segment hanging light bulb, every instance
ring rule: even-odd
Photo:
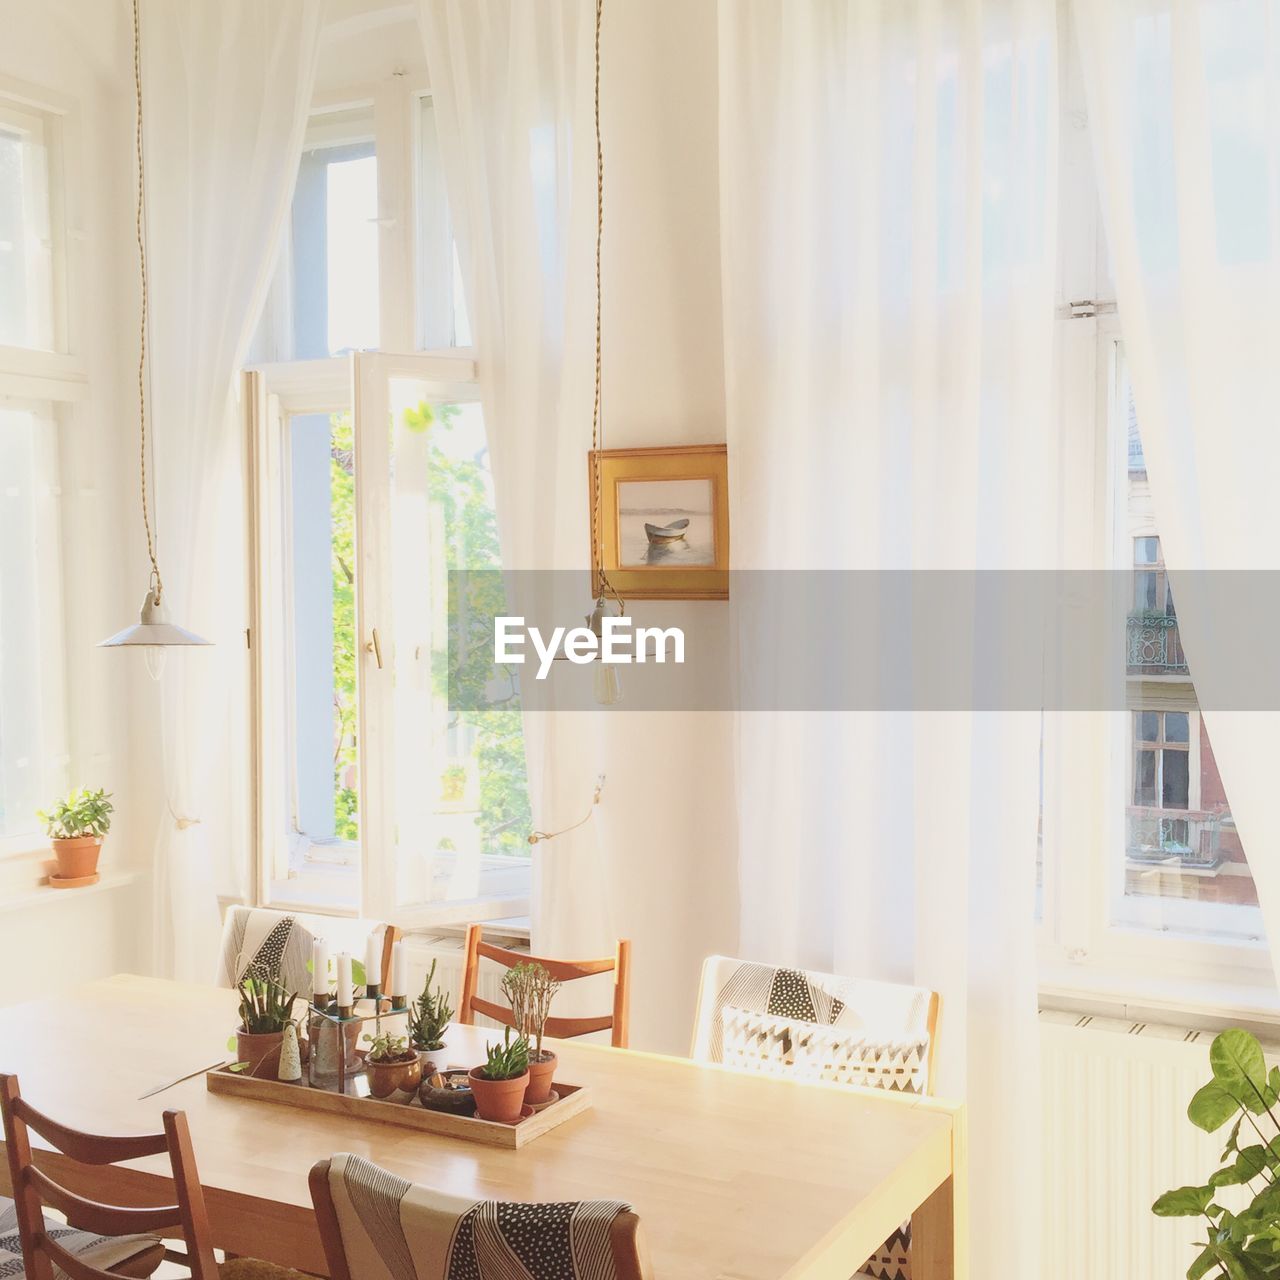
[[[167,647],[206,645],[210,642],[171,622],[167,609],[162,602],[164,590],[159,568],[149,510],[146,467],[147,449],[146,387],[147,361],[148,302],[145,224],[145,185],[143,147],[143,112],[139,0],[133,0],[134,70],[136,105],[136,127],[135,134],[138,177],[135,226],[139,257],[141,297],[140,348],[138,375],[140,434],[141,507],[148,554],[151,565],[151,580],[140,614],[139,621],[101,642],[99,647],[142,647],[148,671],[158,681],[164,666]]]

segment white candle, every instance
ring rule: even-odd
[[[390,985],[388,994],[394,997],[407,995],[407,963],[403,942],[398,941],[393,944]]]
[[[329,953],[327,944],[323,938],[316,937],[313,942],[312,965],[312,991],[314,996],[326,997],[329,989],[328,976]]]
[[[345,952],[340,952],[337,957],[337,1002],[340,1007],[348,1008],[353,1005],[351,956]]]
[[[381,937],[376,932],[370,934],[366,942],[364,967],[366,983],[371,986],[380,985],[382,980],[381,967],[382,958],[381,943]]]

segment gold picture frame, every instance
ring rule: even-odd
[[[592,451],[589,455],[589,498],[592,517],[592,565],[601,564],[613,588],[625,599],[729,599],[729,525],[727,447],[722,444]],[[600,486],[600,528],[595,528],[595,498],[597,478]],[[594,581],[593,591],[600,592],[600,582]]]

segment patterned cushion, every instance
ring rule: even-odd
[[[110,1269],[163,1242],[154,1237],[145,1235],[105,1237],[71,1228],[47,1216],[44,1220],[44,1231],[52,1240],[87,1263],[101,1270]],[[12,1200],[0,1197],[0,1280],[23,1280],[25,1272],[17,1221],[16,1206]],[[65,1280],[65,1273],[55,1267],[55,1276]]]
[[[773,1074],[785,1073],[799,1079],[884,1088],[905,1092],[923,1091],[929,1040],[899,1041],[875,1038],[862,1030],[850,1030],[728,1006],[721,1010],[722,1030],[721,1055],[725,1065]]]
[[[220,985],[233,988],[247,972],[263,978],[279,967],[282,982],[288,990],[305,994],[311,990],[310,964],[313,942],[318,935],[329,941],[331,957],[344,949],[362,962],[369,933],[381,927],[367,921],[291,914],[263,908],[233,906],[228,909],[224,923],[218,979]]]
[[[344,1250],[352,1276],[369,1280],[616,1280],[610,1233],[614,1219],[629,1207],[614,1201],[532,1204],[472,1200],[449,1195],[409,1182],[355,1155],[341,1154],[332,1157],[329,1179]]]

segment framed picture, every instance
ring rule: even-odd
[[[598,546],[609,581],[624,599],[728,599],[729,587],[729,526],[726,445],[592,451],[589,460],[589,499],[593,516],[593,566]],[[598,475],[601,488],[600,528],[594,528],[595,490]]]

